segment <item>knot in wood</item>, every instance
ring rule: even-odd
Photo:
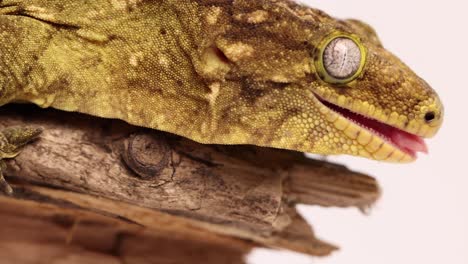
[[[123,159],[128,167],[139,176],[143,179],[151,179],[159,176],[164,169],[169,165],[171,154],[171,150],[164,138],[157,138],[151,135],[142,133],[142,134],[132,134],[126,143],[123,155]]]

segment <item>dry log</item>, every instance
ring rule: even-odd
[[[242,263],[242,258],[252,247],[261,246],[287,249],[313,255],[326,255],[337,248],[316,238],[311,228],[296,212],[295,205],[299,203],[324,206],[355,207],[366,209],[379,197],[379,187],[373,178],[349,170],[345,167],[307,158],[301,153],[248,146],[224,146],[202,145],[180,137],[157,131],[131,126],[121,121],[99,119],[79,114],[39,109],[31,106],[17,105],[4,108],[0,111],[0,127],[23,125],[43,127],[44,133],[39,140],[25,147],[22,153],[14,160],[8,160],[6,174],[15,191],[14,198],[1,198],[0,257],[7,260],[18,260],[18,252],[48,252],[53,256],[68,256],[77,263],[89,263],[79,258],[102,259],[99,263],[148,263],[145,259],[155,257],[156,263],[187,263],[187,258],[194,257],[192,262],[217,263]],[[25,263],[37,262],[19,259]],[[174,251],[170,245],[180,250]]]

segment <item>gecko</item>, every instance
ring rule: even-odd
[[[29,103],[71,112],[78,112],[103,118],[120,119],[134,125],[169,132],[204,144],[251,145],[327,155],[344,154],[390,162],[413,162],[419,152],[428,152],[424,139],[435,135],[443,123],[443,104],[433,89],[397,57],[385,49],[374,29],[364,22],[352,19],[337,19],[317,9],[288,0],[41,0],[0,0],[0,106],[10,103]],[[15,155],[5,155],[13,145],[16,150],[39,135],[28,128],[17,128],[14,133],[23,135],[19,141],[0,145],[0,158],[11,158]]]

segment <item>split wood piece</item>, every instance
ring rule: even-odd
[[[46,264],[55,263],[78,264],[116,264],[125,263],[166,264],[199,263],[216,264],[220,263],[237,264],[244,263],[244,257],[255,245],[254,243],[209,232],[194,225],[191,220],[173,216],[155,211],[151,212],[151,221],[157,228],[147,228],[137,224],[113,217],[78,209],[68,204],[57,205],[50,199],[46,202],[19,200],[0,196],[0,263],[11,264]],[[25,197],[33,193],[21,189],[21,195]],[[33,199],[42,199],[36,193]]]
[[[26,147],[16,159],[8,161],[6,173],[10,180],[27,189],[32,187],[24,183],[60,188],[65,191],[35,187],[34,192],[40,192],[42,196],[60,200],[87,210],[124,218],[153,229],[157,227],[143,221],[140,214],[131,215],[140,210],[145,210],[144,216],[154,209],[191,219],[213,232],[254,241],[264,246],[279,247],[314,255],[326,255],[336,248],[315,238],[311,229],[294,210],[295,204],[302,203],[312,205],[367,208],[380,196],[377,182],[372,178],[326,162],[307,159],[300,153],[245,146],[217,146],[203,145],[166,133],[134,127],[120,121],[99,119],[73,113],[67,113],[21,105],[7,107],[0,111],[0,127],[23,125],[43,127],[44,132],[40,140]],[[96,197],[105,197],[121,203],[115,207],[107,207],[101,204],[102,199]],[[81,198],[76,200],[78,192]]]

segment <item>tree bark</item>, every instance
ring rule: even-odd
[[[286,249],[317,256],[327,255],[337,247],[316,238],[311,228],[294,209],[297,203],[330,207],[356,207],[363,210],[373,204],[379,196],[379,186],[373,178],[327,162],[308,159],[301,153],[248,146],[226,146],[202,145],[174,135],[132,126],[117,120],[105,120],[78,114],[39,109],[32,106],[16,105],[3,108],[0,112],[0,128],[21,125],[42,127],[44,132],[39,140],[25,147],[19,157],[7,161],[6,174],[15,191],[14,197],[0,197],[0,258],[11,263],[243,263],[243,256],[255,247],[269,247]]]

